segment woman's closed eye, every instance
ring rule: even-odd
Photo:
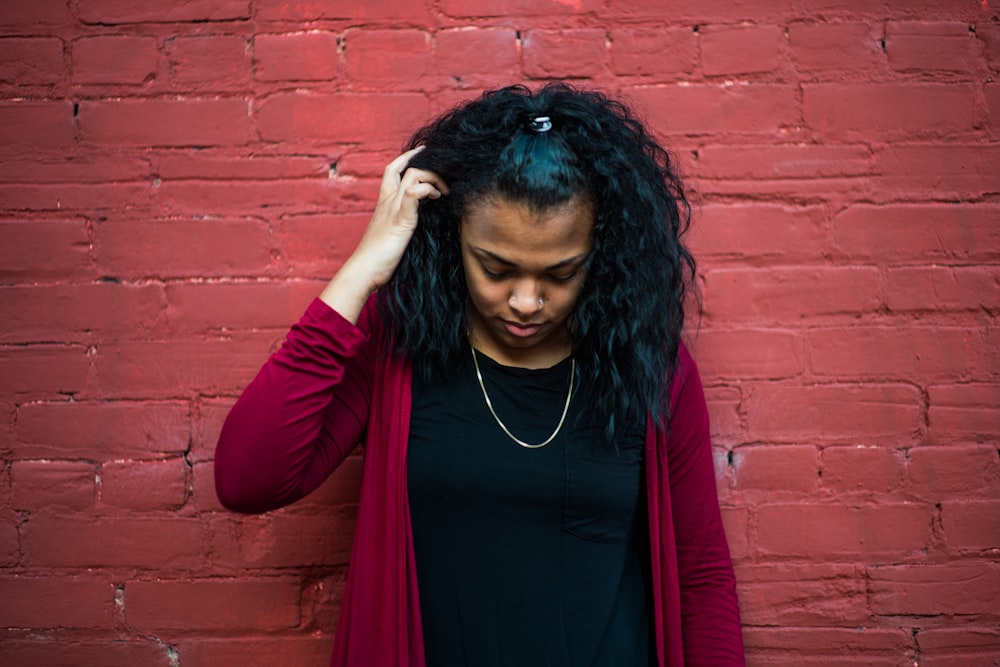
[[[510,271],[505,269],[494,271],[490,270],[486,265],[482,264],[480,265],[484,275],[489,279],[495,281],[500,281],[505,279],[510,276]]]
[[[555,282],[560,283],[567,283],[571,281],[577,277],[579,270],[574,270],[566,274],[549,274],[549,278]]]

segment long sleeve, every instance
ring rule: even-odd
[[[721,519],[710,440],[709,418],[702,385],[696,366],[686,349],[682,348],[672,405],[672,421],[667,438],[669,466],[669,484],[676,551],[685,665],[689,667],[705,665],[741,665],[745,662],[738,605],[732,563]]]
[[[289,332],[284,343],[267,361],[233,407],[222,428],[215,455],[215,476],[217,495],[224,506],[242,513],[263,512],[289,504],[315,490],[334,470],[365,433],[371,400],[373,341],[366,331],[369,308],[356,327],[317,298]]]

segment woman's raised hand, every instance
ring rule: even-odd
[[[430,171],[407,167],[409,160],[424,147],[419,147],[404,153],[389,163],[384,171],[380,187],[378,204],[358,246],[319,297],[349,321],[355,322],[364,304],[372,292],[386,283],[399,263],[417,225],[419,200],[426,198],[435,199],[448,194],[447,185],[439,175]]]

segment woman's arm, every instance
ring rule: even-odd
[[[215,453],[215,474],[217,495],[224,506],[240,512],[263,512],[294,502],[311,492],[323,482],[362,437],[366,427],[371,391],[372,341],[364,329],[355,326],[317,299],[290,331],[281,348],[271,356],[231,410],[222,429]]]
[[[731,558],[721,519],[710,439],[709,418],[702,385],[696,364],[682,345],[679,356],[676,383],[671,409],[672,422],[667,441],[670,492],[678,562],[685,661],[685,665],[744,665],[744,656],[740,618]]]
[[[215,469],[217,495],[224,506],[243,512],[262,512],[294,502],[319,487],[364,434],[372,391],[372,363],[379,344],[372,337],[371,295],[391,277],[417,227],[419,199],[440,197],[448,192],[445,182],[434,172],[407,167],[420,147],[399,156],[384,169],[377,206],[359,245],[287,337],[280,350],[271,357],[244,392],[226,419],[216,450]]]

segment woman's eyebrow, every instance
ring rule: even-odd
[[[544,270],[549,271],[561,269],[573,264],[586,258],[589,253],[582,253],[560,261],[545,268]],[[475,246],[471,246],[476,252],[504,265],[512,267],[517,267],[516,263],[502,257],[488,250]]]

